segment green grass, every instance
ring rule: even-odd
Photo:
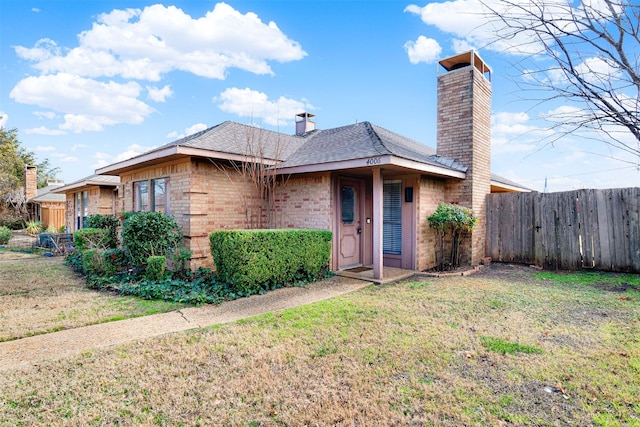
[[[346,296],[204,329],[167,335],[105,350],[93,350],[73,358],[43,363],[34,368],[3,372],[0,376],[0,425],[55,425],[67,414],[75,424],[134,425],[161,423],[167,425],[393,425],[474,426],[497,425],[540,426],[569,425],[636,426],[640,418],[640,303],[620,297],[634,295],[616,289],[620,275],[600,275],[595,284],[554,282],[555,274],[541,276],[529,269],[504,269],[494,266],[472,276],[430,279],[427,285],[419,281],[383,286],[371,286]],[[546,393],[545,387],[561,387],[564,393]]]
[[[541,354],[543,351],[539,347],[510,342],[508,342],[502,339],[488,336],[480,336],[480,341],[485,348],[490,351],[502,354],[514,354],[518,353],[533,354]]]

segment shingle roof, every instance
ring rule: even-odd
[[[242,155],[255,156],[259,158],[278,160],[286,159],[305,142],[303,137],[288,135],[252,126],[229,121],[225,122],[167,144],[158,149],[162,149],[171,146],[182,146]]]
[[[508,179],[496,174],[492,173],[491,174],[491,180],[496,182],[502,184],[522,189],[532,191],[531,189],[524,186],[514,181]]]
[[[105,175],[93,174],[57,188],[53,190],[56,193],[63,193],[72,191],[72,190],[88,186],[111,186],[116,187],[120,182],[120,176]]]
[[[326,130],[316,130],[305,135],[307,141],[285,161],[279,167],[291,167],[334,162],[385,155],[394,155],[398,157],[447,168],[458,171],[465,172],[467,168],[451,159],[436,155],[434,149],[403,136],[367,122],[362,122],[354,124]]]
[[[54,193],[52,192],[64,184],[58,183],[56,184],[50,184],[45,187],[37,189],[36,196],[28,200],[28,202],[35,202],[39,203],[44,202],[65,202],[67,197],[63,194]]]

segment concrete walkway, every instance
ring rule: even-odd
[[[59,359],[76,355],[88,350],[105,348],[141,339],[223,323],[230,322],[269,312],[295,307],[327,299],[354,291],[370,285],[370,282],[344,277],[335,277],[312,284],[307,287],[284,288],[269,292],[264,295],[258,295],[227,302],[221,304],[187,308],[177,311],[78,328],[6,342],[0,344],[0,371],[32,366],[44,361]]]

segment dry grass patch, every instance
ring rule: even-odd
[[[202,330],[150,339],[104,351],[88,352],[76,358],[27,369],[5,372],[0,379],[0,413],[4,413],[6,425],[66,424],[71,425],[223,425],[239,426],[400,425],[474,426],[503,425],[637,425],[640,421],[640,339],[640,312],[637,287],[618,294],[580,283],[558,284],[553,279],[536,277],[529,269],[495,266],[474,276],[413,281],[390,286],[370,287],[343,297]],[[487,349],[481,337],[494,337],[502,342],[534,347],[542,352],[504,354]]]
[[[41,256],[21,254],[19,259],[11,258],[15,253],[0,252],[5,258],[0,261],[0,342],[71,328],[173,310],[184,305],[155,301],[148,301],[89,290],[81,279],[64,266],[61,258],[46,258]]]

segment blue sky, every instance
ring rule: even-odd
[[[229,119],[294,134],[294,114],[305,111],[315,114],[317,128],[326,129],[365,120],[435,147],[437,60],[474,47],[492,68],[493,106],[492,171],[541,192],[547,179],[548,190],[640,186],[640,174],[637,166],[610,158],[624,156],[602,143],[576,135],[548,144],[555,132],[539,117],[554,109],[571,107],[560,102],[541,105],[523,99],[515,83],[519,77],[511,64],[522,59],[500,45],[488,45],[489,36],[479,29],[476,0],[454,0],[447,3],[399,1],[197,1],[50,1],[2,0],[0,12],[0,126],[17,129],[24,147],[62,169],[59,177],[67,183],[91,174],[96,168],[118,161]]]

